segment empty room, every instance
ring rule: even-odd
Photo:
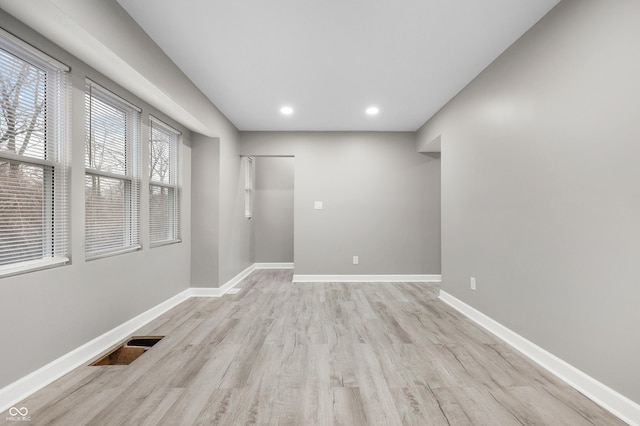
[[[635,0],[339,1],[0,0],[0,424],[70,425],[640,425],[640,3]]]

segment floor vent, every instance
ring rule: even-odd
[[[93,366],[118,365],[128,365],[138,358],[162,339],[165,336],[139,336],[129,338],[126,342],[117,347],[90,365]]]

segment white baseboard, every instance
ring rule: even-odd
[[[191,297],[220,297],[224,295],[220,288],[215,288],[197,287],[188,289],[189,295]]]
[[[228,281],[223,285],[221,287],[213,288],[193,287],[189,289],[189,293],[190,297],[220,297],[227,293],[228,291],[240,282],[256,269],[256,264],[252,264],[244,270]]]
[[[244,270],[238,274],[222,286],[220,289],[222,291],[222,295],[227,294],[225,293],[234,287],[253,272],[256,268],[255,264],[252,264]]]
[[[579,391],[604,408],[631,425],[640,425],[640,405],[605,385],[516,333],[489,317],[451,295],[441,290],[439,295],[441,300],[505,342],[544,368]]]
[[[294,265],[293,263],[254,263],[241,272],[222,286],[217,288],[212,288],[194,287],[189,289],[191,297],[220,297],[227,293],[231,289],[244,279],[255,270],[268,269],[293,269]]]
[[[186,300],[190,297],[190,290],[187,289],[139,315],[53,361],[37,370],[3,388],[0,389],[0,414],[30,395],[76,368],[88,362],[106,350],[125,339],[141,327]]]
[[[342,282],[346,283],[351,282],[435,282],[441,282],[441,275],[293,275],[293,282]]]
[[[255,265],[251,265],[219,288],[189,288],[126,322],[66,354],[22,378],[0,389],[0,414],[22,400],[76,368],[87,363],[111,347],[119,343],[146,324],[174,307],[192,297],[221,297],[255,270]]]
[[[281,263],[254,263],[255,269],[293,269],[294,267],[294,263],[285,263],[279,262]]]
[[[221,297],[234,287],[256,269],[284,269],[291,268],[293,264],[252,264],[219,288],[189,288],[126,322],[68,353],[20,379],[0,389],[0,412],[4,412],[12,406],[74,369],[88,362],[109,348],[117,344],[146,324],[179,304],[192,297]],[[440,281],[440,275],[349,275],[345,276],[329,275],[322,275],[306,276],[301,278],[313,278],[313,281],[372,282],[421,282]]]

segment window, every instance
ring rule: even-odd
[[[178,166],[179,137],[180,133],[155,118],[150,117],[150,176],[149,193],[150,223],[150,241],[152,246],[180,241],[180,198]]]
[[[252,217],[253,207],[252,203],[253,189],[253,158],[249,157],[242,157],[243,161],[244,171],[245,200],[245,217],[250,219]]]
[[[68,231],[66,173],[66,84],[68,68],[0,29],[0,276],[67,262],[67,237]]]
[[[87,259],[139,249],[139,168],[140,110],[136,107],[96,84],[88,80],[86,85],[85,104],[86,113],[85,166],[85,251]]]

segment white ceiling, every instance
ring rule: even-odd
[[[415,131],[556,4],[558,0],[242,0],[117,0],[122,6],[210,100],[241,130],[344,130]],[[283,104],[294,107],[293,115],[284,116],[278,111]],[[379,107],[380,113],[374,117],[365,115],[365,109],[372,105]]]

